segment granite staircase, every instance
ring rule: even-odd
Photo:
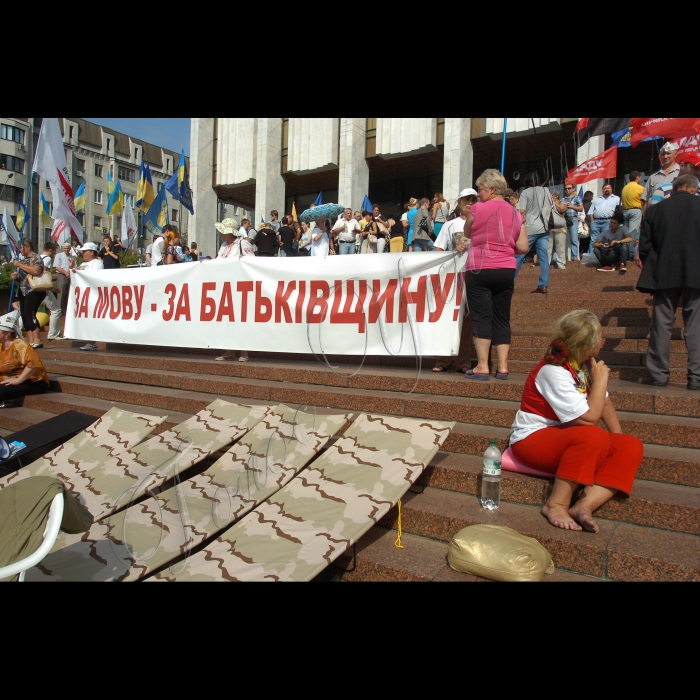
[[[626,274],[603,273],[571,263],[566,271],[552,270],[549,296],[533,295],[539,270],[525,266],[517,283],[513,309],[513,340],[510,381],[470,382],[457,374],[432,374],[432,358],[423,358],[423,369],[418,376],[414,358],[371,357],[354,377],[359,358],[331,358],[332,370],[306,355],[251,353],[250,363],[216,363],[214,351],[182,351],[139,346],[105,345],[98,352],[82,353],[78,341],[46,341],[41,356],[51,377],[51,392],[25,399],[22,406],[0,410],[0,431],[5,435],[72,409],[99,416],[115,404],[137,412],[169,415],[161,431],[180,422],[218,397],[263,404],[283,403],[318,407],[319,411],[363,411],[456,422],[455,429],[418,484],[402,501],[403,550],[396,547],[398,512],[393,511],[360,541],[355,550],[337,562],[322,578],[349,581],[461,581],[480,580],[451,571],[446,564],[447,545],[454,533],[473,523],[503,524],[537,539],[552,553],[557,569],[550,581],[700,581],[700,394],[686,390],[686,357],[680,314],[674,331],[671,384],[666,389],[643,386],[652,300],[634,290],[639,271],[631,268]],[[612,368],[611,394],[625,431],[643,440],[646,454],[630,499],[614,499],[598,512],[601,528],[599,535],[556,530],[539,514],[552,486],[549,480],[503,472],[502,507],[496,514],[483,510],[479,504],[481,456],[493,437],[504,450],[528,373],[542,356],[552,324],[562,313],[575,308],[588,308],[600,317],[606,339],[602,357]]]

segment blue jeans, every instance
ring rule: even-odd
[[[571,256],[572,260],[579,259],[579,238],[578,234],[579,226],[579,222],[576,218],[571,224],[567,226],[568,233],[571,244]]]
[[[609,228],[610,224],[610,219],[597,219],[592,222],[590,229],[591,231],[590,242],[590,246],[592,250],[593,245],[604,232]]]
[[[434,242],[430,240],[422,240],[415,239],[413,242],[413,248],[414,252],[435,252],[435,247]]]
[[[355,255],[355,242],[347,242],[339,241],[339,255]]]
[[[538,234],[528,236],[530,248],[535,244],[540,268],[540,275],[538,283],[538,287],[549,287],[550,264],[549,259],[549,232]],[[517,263],[516,276],[516,280],[526,255],[518,255],[516,258]]]

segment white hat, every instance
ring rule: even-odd
[[[96,243],[92,242],[88,242],[78,249],[81,251],[88,251],[99,252],[99,249]]]
[[[679,148],[677,144],[669,142],[668,142],[659,150],[663,153],[672,153],[676,152]]]
[[[467,188],[462,191],[458,196],[458,200],[464,198],[471,196],[479,197],[478,196],[478,192],[475,190],[471,188]]]
[[[12,331],[19,336],[21,332],[19,325],[19,314],[16,310],[0,317],[0,330],[8,331]]]

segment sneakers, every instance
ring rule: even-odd
[[[79,349],[82,351],[97,351],[98,349],[98,345],[97,343],[91,344],[92,343],[87,343],[87,344]]]
[[[604,267],[598,268],[598,271],[603,272],[613,272],[616,270],[611,266],[606,266]]]
[[[623,273],[627,272],[626,264],[624,263],[622,263],[617,266],[617,268],[618,272],[622,272]]]

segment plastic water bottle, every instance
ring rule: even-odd
[[[497,440],[492,440],[489,447],[484,454],[482,490],[481,501],[482,507],[491,511],[498,510],[500,505],[501,477],[501,454],[497,447]]]

